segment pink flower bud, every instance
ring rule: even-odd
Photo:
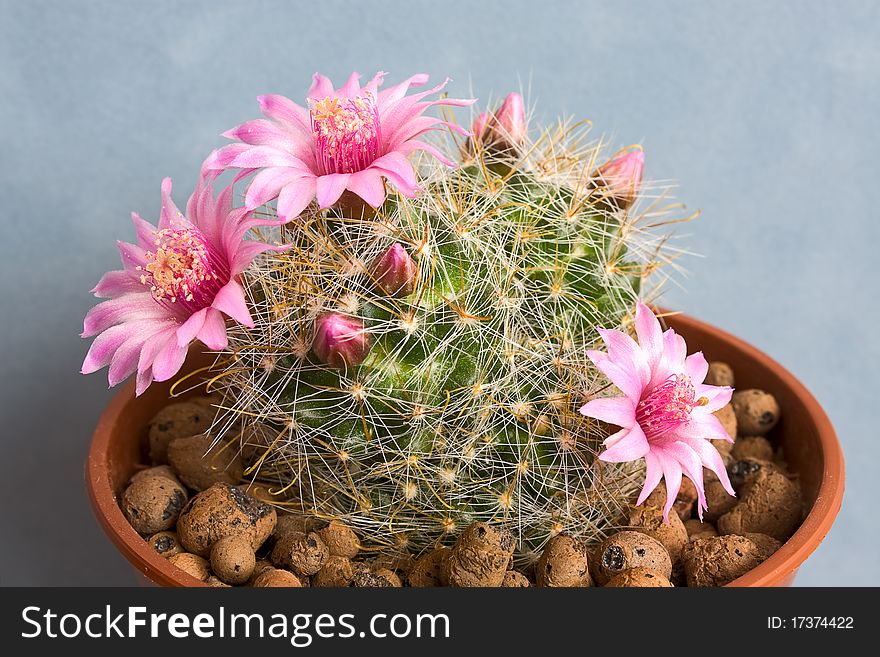
[[[519,145],[525,141],[527,134],[527,129],[524,102],[521,94],[512,91],[505,99],[495,114],[500,131],[500,137],[505,141],[513,145]]]
[[[357,366],[366,358],[371,346],[371,339],[361,320],[336,313],[329,313],[319,317],[316,321],[315,335],[312,344],[312,350],[320,361],[332,367],[341,368]]]
[[[488,112],[480,112],[475,118],[472,124],[471,130],[472,138],[479,141],[482,141],[489,128],[489,126],[492,121],[492,115]]]
[[[624,208],[628,207],[635,201],[642,179],[642,174],[644,162],[644,153],[640,150],[632,150],[609,161],[599,168],[596,182],[597,186],[604,187],[608,196]]]
[[[406,297],[413,293],[418,275],[418,266],[400,243],[394,243],[380,256],[375,261],[372,268],[372,274],[380,288],[390,296]]]

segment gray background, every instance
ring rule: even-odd
[[[93,426],[109,396],[104,372],[86,378],[77,373],[88,343],[78,338],[82,317],[92,302],[88,291],[103,271],[118,265],[114,241],[133,237],[128,217],[136,209],[152,221],[158,213],[160,179],[170,174],[182,205],[207,152],[223,142],[218,133],[258,114],[255,95],[273,91],[302,99],[314,69],[340,80],[351,71],[388,70],[393,82],[417,71],[455,78],[451,92],[487,98],[529,84],[540,117],[577,112],[621,145],[644,140],[650,178],[680,180],[680,197],[704,212],[700,220],[686,227],[689,247],[706,258],[688,258],[689,277],[666,296],[666,303],[726,328],[770,353],[803,380],[823,404],[840,434],[848,460],[848,490],[842,513],[827,540],[802,568],[798,584],[880,585],[875,491],[880,454],[878,429],[877,248],[880,232],[875,199],[880,148],[880,12],[873,2],[479,2],[199,2],[0,2],[0,299],[2,318],[3,537],[0,546],[3,585],[130,584],[134,577],[93,521],[82,483],[82,465]]]

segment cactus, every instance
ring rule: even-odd
[[[642,482],[640,465],[600,463],[595,457],[609,429],[577,412],[579,405],[608,384],[585,354],[596,345],[596,327],[627,328],[646,277],[670,259],[664,236],[654,231],[669,211],[656,200],[620,192],[620,181],[603,180],[600,167],[606,158],[604,144],[588,140],[587,125],[563,121],[531,140],[491,139],[479,134],[459,146],[462,162],[455,171],[426,156],[417,163],[422,192],[413,198],[391,193],[377,212],[346,201],[322,212],[312,207],[279,231],[291,250],[263,255],[243,275],[256,327],[230,327],[230,348],[215,383],[224,389],[226,414],[216,422],[225,440],[242,442],[251,478],[268,483],[277,501],[323,517],[340,518],[357,530],[367,548],[420,550],[450,541],[473,520],[504,524],[518,541],[520,559],[531,560],[547,540],[561,531],[592,541],[605,537]]]

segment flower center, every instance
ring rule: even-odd
[[[313,134],[316,143],[317,161],[323,175],[335,173],[352,173],[365,169],[379,156],[380,140],[380,127],[378,110],[373,96],[368,93],[352,98],[341,98],[327,97],[319,101],[312,101],[310,111]]]
[[[665,434],[688,422],[691,413],[694,407],[705,405],[708,401],[704,396],[695,401],[695,389],[689,377],[683,374],[671,376],[655,388],[638,403],[636,410],[636,419],[649,441]]]
[[[191,313],[210,306],[228,274],[227,269],[222,260],[216,256],[200,231],[194,228],[175,229],[167,228],[156,232],[156,250],[146,252],[147,265],[138,268],[143,272],[140,277],[141,283],[148,286],[154,298],[163,305],[182,308]]]

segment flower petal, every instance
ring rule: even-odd
[[[660,462],[654,452],[650,451],[645,455],[646,469],[645,482],[635,505],[640,506],[654,490],[660,482],[663,472]]]
[[[247,189],[245,199],[245,206],[248,211],[253,210],[258,207],[277,197],[281,189],[286,185],[302,177],[301,171],[287,167],[267,167],[258,173],[251,182]]]
[[[599,454],[598,458],[603,461],[608,462],[627,462],[636,460],[644,457],[651,449],[643,431],[638,424],[634,424],[626,435],[620,439],[611,447]]]
[[[299,130],[302,136],[311,138],[310,114],[308,109],[301,106],[284,96],[272,94],[258,96],[257,100],[260,105],[262,113],[268,118],[283,123],[288,126]]]
[[[187,347],[180,347],[176,339],[171,339],[166,342],[164,346],[152,361],[152,369],[154,380],[159,381],[165,381],[177,374],[182,366],[187,354]]]
[[[228,339],[225,319],[221,312],[214,308],[206,309],[207,314],[206,319],[197,337],[203,343],[210,349],[215,350],[224,350],[228,345]]]
[[[385,199],[385,187],[381,174],[378,170],[371,167],[362,171],[352,174],[347,184],[348,189],[374,208],[381,206]]]
[[[631,427],[635,422],[635,409],[633,401],[627,397],[615,397],[611,398],[602,398],[591,400],[580,409],[581,414],[594,418],[622,427]]]
[[[415,195],[419,189],[412,164],[407,157],[398,152],[390,152],[375,160],[370,166],[371,169],[375,168],[381,170],[385,175],[404,195],[408,196]]]
[[[666,486],[667,494],[667,498],[664,508],[664,520],[668,523],[668,515],[681,488],[682,470],[680,464],[673,456],[668,454],[663,449],[659,449],[655,451],[662,468]]]
[[[316,195],[319,206],[323,209],[332,206],[340,197],[345,190],[350,176],[350,174],[330,174],[317,177],[316,183]]]
[[[206,316],[208,312],[208,308],[204,308],[193,314],[177,329],[177,334],[178,346],[185,347],[189,345],[195,338],[201,330],[205,322]]]
[[[332,83],[329,78],[317,72],[313,74],[313,82],[307,93],[307,98],[313,100],[320,100],[326,97],[335,95],[335,91]]]
[[[297,178],[287,183],[281,190],[278,197],[277,208],[279,219],[284,222],[288,222],[300,215],[315,196],[316,177],[310,176]]]
[[[95,296],[101,298],[116,297],[126,293],[137,292],[143,292],[145,288],[141,281],[128,272],[121,270],[113,270],[105,273],[96,285],[91,291]]]
[[[254,324],[253,320],[248,309],[242,286],[236,280],[230,280],[217,294],[212,304],[212,306],[246,327],[253,328]]]
[[[604,353],[592,350],[587,352],[587,355],[602,373],[629,398],[635,402],[640,399],[643,389],[639,376],[636,372],[629,371],[624,369],[614,362]]]
[[[648,306],[640,302],[636,305],[635,327],[638,338],[639,344],[646,354],[652,371],[659,361],[662,351],[662,328],[657,318]]]
[[[695,352],[685,358],[684,365],[684,372],[691,380],[694,385],[702,384],[708,372],[708,363],[702,352]]]
[[[599,329],[598,331],[608,348],[609,358],[622,369],[635,373],[638,377],[643,389],[648,384],[651,378],[651,371],[645,354],[637,343],[629,336],[619,331]]]

